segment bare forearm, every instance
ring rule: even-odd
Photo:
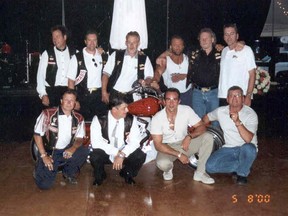
[[[103,74],[102,79],[102,90],[103,92],[107,92],[107,87],[109,79],[109,77],[105,74]]]
[[[252,95],[255,83],[256,73],[255,74],[255,69],[254,69],[250,71],[249,72],[249,77],[248,88],[246,94],[246,95],[251,97],[251,95]]]
[[[68,88],[70,89],[74,89],[75,87],[75,81],[70,79],[68,79]]]

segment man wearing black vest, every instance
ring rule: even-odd
[[[115,95],[124,94],[132,90],[132,84],[138,80],[142,85],[146,85],[151,83],[151,79],[154,74],[152,65],[148,56],[146,56],[143,52],[137,51],[140,44],[140,35],[135,31],[130,31],[126,36],[126,50],[118,50],[114,52],[110,55],[106,65],[103,70],[102,83],[102,101],[108,104],[109,100],[109,94]],[[132,95],[127,95],[129,99],[128,101],[129,103],[133,101]]]
[[[102,93],[101,92],[101,80],[103,65],[105,61],[103,56],[102,56],[97,48],[98,44],[98,35],[96,31],[92,30],[87,30],[84,41],[86,45],[83,50],[76,54],[71,58],[69,66],[69,70],[67,74],[68,80],[68,87],[71,89],[76,89],[78,96],[78,100],[81,106],[76,106],[77,111],[79,108],[81,113],[85,118],[86,120],[91,121],[94,115],[101,115],[105,114],[108,108],[101,100]],[[101,54],[105,55],[104,53]]]
[[[130,114],[128,114],[127,99],[124,95],[117,97],[109,97],[109,110],[106,116],[99,117],[95,116],[91,124],[90,130],[91,138],[91,142],[93,150],[90,154],[90,162],[94,169],[94,180],[93,185],[101,185],[106,176],[104,165],[113,163],[112,168],[120,171],[120,176],[124,178],[126,183],[131,184],[135,183],[133,177],[136,177],[146,158],[146,155],[140,148],[141,137],[136,118]]]
[[[72,55],[76,54],[76,50],[68,47],[66,43],[67,39],[67,29],[63,26],[58,25],[51,28],[52,38],[54,46],[46,50],[42,53],[38,68],[37,75],[37,91],[41,100],[43,105],[51,107],[58,106],[60,100],[63,93],[67,88],[68,84],[68,80],[66,76],[68,69],[69,62]]]

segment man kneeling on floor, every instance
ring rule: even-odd
[[[205,171],[205,164],[212,151],[214,141],[212,135],[206,132],[206,128],[199,116],[188,106],[180,105],[180,93],[178,89],[174,88],[168,88],[164,96],[165,108],[160,111],[153,117],[151,125],[151,133],[155,147],[158,152],[156,159],[156,163],[158,168],[163,171],[163,176],[164,180],[173,180],[173,163],[176,159],[180,160],[183,164],[189,164],[189,157],[196,153],[199,153],[199,161],[193,178],[195,181],[199,181],[205,184],[213,184],[214,180]],[[194,130],[190,133],[187,133],[187,126],[193,126]]]
[[[111,169],[119,170],[120,176],[124,178],[125,182],[129,184],[135,184],[133,177],[136,177],[146,158],[146,154],[140,149],[141,136],[136,119],[137,118],[128,113],[128,109],[127,98],[123,95],[118,95],[118,97],[109,97],[109,110],[106,116],[100,117],[95,116],[92,121],[90,130],[91,132],[91,141],[93,150],[90,154],[90,162],[94,169],[94,175],[95,179],[92,185],[101,185],[106,177],[104,166],[106,164],[113,164]]]
[[[39,151],[39,155],[36,164],[34,175],[36,185],[41,189],[50,189],[53,185],[58,171],[58,167],[62,166],[63,176],[65,180],[72,184],[77,184],[76,177],[85,161],[89,153],[89,149],[82,146],[83,138],[85,135],[85,127],[83,116],[73,110],[76,103],[76,92],[73,90],[68,90],[62,95],[61,104],[59,107],[45,109],[38,118],[34,130],[34,139]]]
[[[242,185],[247,183],[247,177],[250,173],[250,169],[257,155],[257,136],[256,134],[258,126],[258,117],[254,110],[248,106],[244,105],[244,97],[243,90],[238,86],[233,86],[228,89],[227,100],[228,106],[222,106],[204,116],[203,121],[207,124],[211,121],[219,121],[219,122],[224,134],[225,145],[221,148],[213,153],[206,163],[207,172],[212,173],[233,173],[232,177],[237,179],[238,184]]]

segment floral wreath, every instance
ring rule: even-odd
[[[256,72],[255,87],[254,85],[253,94],[255,94],[262,95],[268,92],[270,88],[270,76],[268,72],[259,67],[257,67]]]

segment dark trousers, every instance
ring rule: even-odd
[[[111,164],[111,162],[109,159],[109,155],[105,153],[105,151],[101,149],[93,149],[93,152],[90,153],[90,160],[91,164],[94,169],[94,174],[95,180],[103,182],[102,181],[106,178],[106,174],[104,169],[104,165],[107,164]],[[146,154],[139,148],[138,148],[126,158],[124,159],[123,163],[123,167],[121,171],[133,177],[137,176],[138,173],[140,169],[145,161],[146,157]]]
[[[53,87],[46,87],[46,91],[48,95],[50,104],[49,103],[49,107],[54,107],[59,106],[61,98],[62,98],[63,93],[67,90],[67,86],[57,86]]]
[[[76,177],[76,176],[80,171],[80,169],[86,160],[87,157],[89,153],[89,149],[85,147],[81,146],[74,153],[71,158],[67,159],[66,160],[63,156],[64,149],[60,150],[54,150],[52,156],[53,162],[53,169],[51,172],[47,167],[46,168],[42,158],[39,155],[38,157],[35,168],[35,182],[37,186],[41,189],[48,189],[52,187],[54,183],[58,170],[59,166],[63,167],[63,175],[67,176],[68,177]]]
[[[102,93],[101,89],[96,89],[98,90],[94,91],[91,93],[87,91],[88,92],[79,92],[78,95],[78,99],[80,103],[81,109],[80,107],[80,112],[84,117],[85,121],[92,121],[92,120],[95,115],[100,116],[104,115],[107,113],[108,107],[106,104],[102,102]]]

